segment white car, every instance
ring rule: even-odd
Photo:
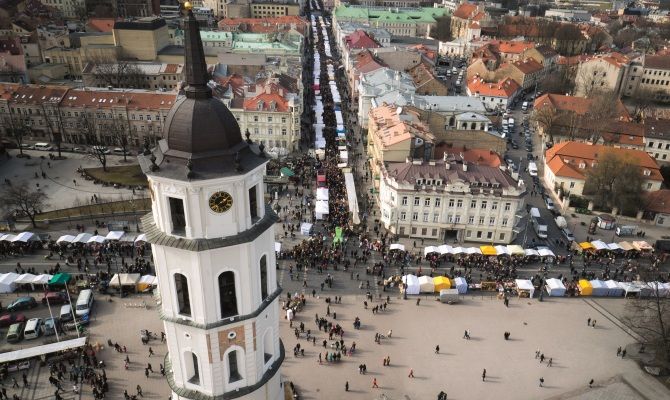
[[[554,210],[555,208],[553,201],[549,197],[545,197],[545,203],[547,207],[548,210]]]
[[[564,236],[565,236],[567,240],[571,241],[575,241],[575,238],[573,234],[568,228],[565,228],[561,230]]]

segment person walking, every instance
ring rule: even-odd
[[[152,347],[149,347],[149,357],[153,356],[154,355],[154,351],[153,351]]]
[[[591,319],[590,316],[587,320],[587,326],[591,326]]]
[[[594,384],[594,379],[591,379],[589,382],[589,388],[592,388],[593,382]]]
[[[622,351],[622,347],[620,345],[617,349],[617,353],[616,354],[618,358],[620,356]]]
[[[486,369],[483,369],[482,376],[482,380],[484,383],[486,376],[486,371],[487,373]]]
[[[626,349],[623,349],[621,355],[622,359],[625,358],[626,354],[627,350],[626,352]]]
[[[138,384],[136,388],[137,394],[138,396],[143,397],[142,387]]]
[[[439,354],[440,348],[438,344],[435,348],[435,354]]]
[[[539,380],[539,387],[543,387],[544,382],[544,378],[542,377],[540,377]]]
[[[376,377],[375,379],[374,377],[373,380],[372,388],[379,388],[377,381]]]
[[[592,322],[592,327],[595,328],[596,326],[596,322],[595,318]]]
[[[548,360],[547,367],[551,367],[553,363],[553,358],[551,358]]]
[[[13,376],[12,378],[12,388],[19,388],[19,386],[17,381]]]
[[[349,383],[347,380],[345,383],[345,391],[348,392],[349,390]]]
[[[410,369],[408,376],[410,378],[414,378],[414,376],[413,369]]]

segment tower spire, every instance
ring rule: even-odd
[[[207,84],[209,79],[208,75],[203,46],[200,34],[199,23],[195,17],[192,10],[192,6],[190,2],[185,2],[183,5],[186,15],[184,19],[184,32],[185,72],[186,84],[185,93],[188,98],[208,98],[212,97],[212,91]]]

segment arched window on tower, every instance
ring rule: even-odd
[[[262,301],[268,297],[268,289],[267,266],[267,256],[263,255],[260,260],[260,277],[261,291]]]
[[[187,278],[183,275],[179,273],[174,275],[178,306],[178,310],[179,314],[191,317],[191,312],[190,299]]]
[[[274,349],[274,345],[272,336],[271,329],[267,329],[263,337],[264,364],[269,363],[273,358]]]
[[[198,357],[192,352],[186,351],[184,355],[185,367],[185,377],[188,382],[196,385],[200,383],[199,376],[199,372]]]
[[[242,376],[240,372],[240,367],[238,361],[238,356],[239,350],[234,350],[229,352],[227,357],[228,367],[228,379],[229,383],[233,383],[242,379]]]
[[[234,273],[231,271],[226,271],[219,275],[218,279],[220,299],[221,317],[225,318],[237,315],[238,314],[237,305],[235,281]]]

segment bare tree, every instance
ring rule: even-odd
[[[626,315],[621,320],[640,336],[643,345],[650,349],[655,355],[656,364],[667,367],[670,362],[670,302],[663,296],[658,286],[659,276],[658,271],[649,266],[639,271],[639,279],[647,284],[651,294],[647,297],[635,300],[627,303]]]
[[[91,113],[87,112],[81,112],[78,119],[77,124],[80,131],[84,137],[86,144],[90,146],[90,154],[99,161],[104,171],[107,172],[107,154],[109,151],[102,143],[96,124],[95,116]]]
[[[130,126],[128,120],[120,116],[118,117],[113,117],[111,121],[105,126],[108,132],[114,143],[122,149],[124,158],[124,162],[127,162],[128,146],[129,142],[128,140],[130,132]]]
[[[108,57],[92,56],[89,60],[91,74],[95,81],[95,85],[102,86],[110,86],[114,88],[141,88],[146,79],[146,76],[136,63],[124,60],[116,60]]]
[[[19,157],[25,157],[23,150],[23,143],[24,137],[28,135],[32,132],[32,128],[27,124],[25,119],[19,114],[10,114],[8,122],[9,122],[8,132],[11,137],[15,140],[17,145],[19,149]]]
[[[50,106],[47,110],[46,102],[42,102],[41,106],[44,117],[47,130],[56,145],[58,154],[58,158],[62,158],[62,151],[61,147],[62,141],[62,124],[58,123],[53,121],[51,117],[54,116],[58,122],[59,122],[60,118],[60,113],[58,109],[54,104],[50,103]]]
[[[587,98],[601,92],[611,90],[605,86],[607,83],[607,72],[604,67],[597,65],[593,65],[592,62],[587,62],[579,65],[575,79],[575,90],[576,94]]]
[[[556,111],[553,106],[549,105],[544,105],[534,110],[531,118],[541,129],[544,135],[549,137],[549,141],[553,143],[554,141],[553,133],[553,129],[555,125],[559,118],[559,115]]]
[[[17,214],[27,216],[31,221],[33,227],[37,227],[35,219],[37,214],[41,213],[42,209],[47,206],[48,196],[42,192],[37,190],[34,191],[29,188],[27,183],[25,182],[19,185],[13,185],[6,188],[4,192],[0,195],[0,199],[6,208],[16,212]]]
[[[631,104],[633,104],[635,108],[634,107],[633,117],[637,122],[641,122],[647,117],[647,113],[654,108],[654,95],[651,91],[642,89],[638,89],[630,98]]]
[[[589,109],[582,120],[582,125],[587,135],[586,139],[592,143],[597,143],[602,136],[602,131],[604,127],[618,115],[619,110],[618,97],[612,92],[598,92],[592,95]]]

